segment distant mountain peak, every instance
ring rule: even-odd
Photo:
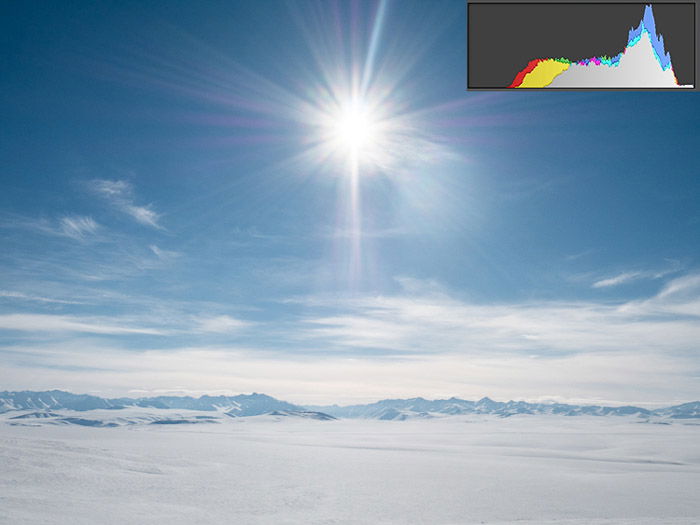
[[[563,403],[533,403],[521,401],[498,402],[486,396],[475,402],[456,398],[430,400],[420,397],[405,399],[388,399],[364,405],[340,406],[336,405],[304,407],[283,401],[262,393],[242,394],[231,396],[221,395],[215,396],[203,395],[198,398],[187,396],[166,396],[108,399],[88,394],[75,394],[59,390],[41,391],[0,391],[0,413],[12,411],[32,411],[34,415],[28,417],[42,417],[39,413],[63,409],[81,411],[99,409],[118,410],[128,407],[136,407],[162,409],[180,409],[221,412],[231,417],[241,417],[266,414],[277,412],[281,414],[308,414],[319,412],[333,417],[352,418],[391,419],[396,420],[467,414],[488,414],[504,417],[529,414],[535,415],[596,416],[635,416],[645,418],[700,419],[700,400],[653,410],[632,406],[616,406],[571,405]]]
[[[15,410],[43,410],[66,409],[78,411],[84,411],[96,409],[119,409],[132,406],[145,408],[198,410],[207,411],[227,411],[228,414],[236,417],[261,414],[276,410],[304,410],[299,406],[279,400],[267,395],[257,393],[232,396],[215,396],[203,395],[198,398],[190,396],[159,396],[153,397],[108,399],[86,394],[78,394],[57,390],[39,392],[26,391],[20,392],[0,392],[0,412]]]
[[[661,409],[652,410],[631,406],[612,407],[585,405],[572,405],[561,403],[532,403],[525,401],[498,402],[486,396],[475,402],[461,399],[454,396],[448,399],[426,400],[422,398],[398,399],[389,399],[365,405],[340,406],[317,406],[313,408],[341,418],[361,418],[402,420],[406,419],[469,414],[495,415],[501,417],[507,417],[518,415],[613,416],[661,417],[677,419],[700,418],[700,401]]]

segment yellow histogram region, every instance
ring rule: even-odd
[[[525,76],[521,84],[516,87],[523,88],[543,88],[550,84],[554,79],[556,77],[568,69],[570,64],[557,61],[552,59],[548,59],[539,62],[533,70]]]

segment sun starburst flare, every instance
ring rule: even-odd
[[[172,58],[173,67],[164,72],[158,55],[153,62],[151,75],[128,71],[139,80],[197,97],[236,112],[206,115],[206,122],[230,127],[235,132],[224,143],[249,144],[253,147],[270,143],[284,152],[271,162],[266,171],[285,173],[285,179],[276,188],[317,176],[336,185],[335,224],[321,227],[338,240],[333,247],[333,263],[338,279],[353,284],[366,279],[379,257],[362,237],[370,238],[377,231],[404,231],[414,224],[423,229],[433,216],[445,209],[444,182],[424,168],[455,160],[451,139],[444,123],[453,107],[448,104],[432,107],[426,104],[425,93],[415,92],[418,59],[427,48],[426,43],[441,28],[428,24],[412,27],[408,45],[396,46],[395,36],[388,38],[385,30],[397,31],[388,21],[389,1],[380,0],[366,3],[329,2],[328,6],[299,10],[292,5],[289,15],[308,47],[300,54],[289,53],[289,64],[279,63],[281,70],[290,74],[274,77],[231,60],[223,62],[216,76],[201,68],[195,48],[187,59],[186,75],[175,67],[183,57]],[[374,199],[362,199],[362,192],[372,192],[372,186],[395,189],[392,198],[398,204],[389,212]],[[410,224],[407,228],[397,226],[398,219]],[[298,174],[300,178],[288,177],[290,173]]]
[[[348,105],[337,118],[333,128],[333,133],[338,143],[338,147],[345,148],[353,155],[358,155],[367,147],[372,145],[373,141],[379,139],[378,124],[374,119],[369,110],[360,102],[356,102]]]
[[[362,265],[374,259],[363,240],[365,229],[374,227],[376,213],[363,204],[362,191],[372,185],[367,179],[379,176],[388,178],[399,187],[401,195],[416,194],[414,201],[425,200],[430,193],[431,182],[415,177],[428,164],[440,163],[452,157],[451,149],[431,131],[430,110],[416,105],[416,100],[403,85],[413,64],[411,54],[381,52],[387,3],[381,0],[376,5],[369,31],[355,29],[342,40],[341,48],[317,46],[317,41],[326,41],[325,28],[317,32],[310,29],[307,34],[325,35],[311,40],[318,76],[305,87],[306,91],[294,109],[294,119],[301,125],[304,142],[294,161],[305,170],[312,168],[328,176],[336,177],[338,188],[338,213],[335,231],[340,233],[335,249],[339,274],[344,275],[351,286],[361,283],[369,270]],[[370,37],[363,42],[359,35],[364,33]]]

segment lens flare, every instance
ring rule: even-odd
[[[392,153],[392,131],[389,118],[385,115],[380,106],[370,102],[371,96],[349,95],[344,97],[340,95],[338,98],[345,101],[332,104],[317,110],[320,117],[317,122],[318,130],[316,142],[321,150],[325,151],[325,155],[342,165],[344,174],[351,175],[359,170],[365,175],[382,169],[387,163],[387,155]]]
[[[261,47],[259,57],[270,53],[271,60],[251,68],[203,42],[175,30],[173,38],[187,38],[192,45],[178,50],[178,55],[160,54],[161,40],[154,38],[144,50],[148,60],[138,68],[117,69],[120,78],[130,78],[136,85],[168,90],[172,95],[192,97],[212,108],[181,117],[230,130],[211,145],[265,148],[266,173],[283,175],[270,185],[264,177],[255,178],[270,191],[282,191],[292,184],[318,177],[324,188],[335,187],[335,224],[330,224],[334,279],[356,290],[377,275],[376,231],[404,231],[396,223],[404,208],[420,202],[420,211],[440,207],[429,192],[442,183],[425,170],[452,158],[450,134],[442,136],[440,129],[462,124],[450,122],[458,101],[431,107],[431,94],[414,90],[422,73],[417,66],[441,27],[431,22],[432,6],[419,26],[406,25],[405,11],[397,6],[391,17],[389,0],[361,2],[329,1],[289,6],[291,44],[282,54],[290,60],[281,61],[278,46]],[[397,205],[381,206],[376,192],[387,192],[393,187]],[[212,53],[210,61],[201,61],[202,52]],[[422,229],[426,221],[410,216]],[[152,57],[147,54],[152,47],[156,52]]]
[[[335,139],[338,143],[339,147],[347,149],[351,154],[359,156],[364,148],[371,146],[378,138],[378,127],[369,110],[361,102],[356,102],[348,105],[338,116],[334,126],[333,132]]]

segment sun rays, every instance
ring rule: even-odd
[[[423,214],[448,209],[435,196],[448,194],[430,168],[456,159],[441,124],[453,115],[429,105],[415,78],[424,78],[416,68],[441,26],[432,25],[429,7],[419,25],[404,25],[407,19],[399,9],[383,0],[364,3],[331,2],[306,5],[304,9],[288,4],[289,42],[279,49],[260,44],[255,53],[266,59],[258,63],[244,63],[189,36],[174,33],[173,38],[189,41],[186,51],[176,57],[159,56],[160,42],[153,42],[140,54],[141,69],[119,73],[136,83],[179,96],[189,97],[209,106],[204,112],[183,116],[197,125],[211,125],[224,133],[196,146],[243,148],[244,152],[266,149],[264,167],[259,170],[266,175],[253,177],[247,190],[271,202],[293,191],[294,185],[320,182],[319,189],[335,185],[335,215],[318,224],[321,232],[333,230],[332,265],[337,276],[336,283],[352,288],[372,273],[371,262],[379,260],[369,240],[373,231],[406,231],[405,217],[423,229],[431,222]],[[381,213],[371,192],[382,178],[392,186],[395,216],[372,217]],[[203,67],[200,56],[211,56],[210,67]],[[237,180],[232,177],[230,192]]]
[[[380,127],[370,109],[361,101],[352,101],[347,103],[336,118],[331,130],[332,138],[337,144],[339,148],[345,150],[359,161],[363,152],[370,148],[377,142],[381,141]]]

